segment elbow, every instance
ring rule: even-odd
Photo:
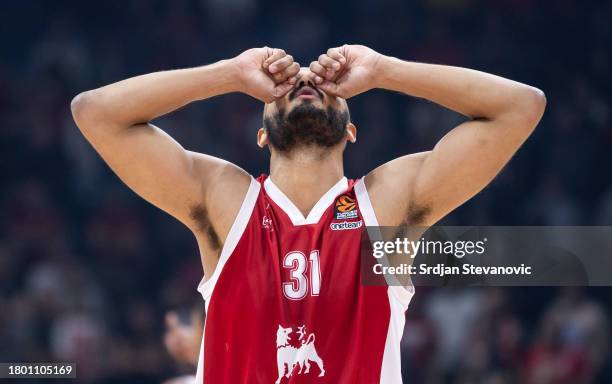
[[[71,102],[71,110],[73,118],[78,127],[82,130],[92,121],[94,120],[99,113],[100,106],[99,105],[99,96],[95,90],[91,90],[89,91],[83,92],[74,97]]]
[[[547,101],[546,96],[543,91],[539,89],[534,87],[530,87],[530,95],[533,112],[532,113],[537,117],[537,121],[539,121],[543,115],[546,107]]]
[[[546,107],[547,102],[546,97],[543,91],[537,88],[529,86],[525,86],[525,89],[521,98],[521,115],[522,115],[526,126],[532,130],[537,126],[543,115]]]
[[[530,135],[536,127],[541,119],[544,113],[547,101],[544,92],[537,88],[522,84],[515,87],[515,90],[506,103],[507,107],[505,111],[500,118],[505,120],[509,125],[513,127],[513,132],[523,138]]]

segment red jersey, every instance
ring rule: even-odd
[[[404,325],[405,313],[414,290],[395,286],[366,286],[361,284],[361,235],[365,226],[378,226],[363,180],[356,181],[343,178],[323,195],[306,218],[270,179],[263,175],[257,179],[253,179],[237,216],[229,232],[213,275],[198,287],[206,302],[205,330],[196,378],[196,384],[234,384],[251,383],[274,384],[324,383],[343,384],[401,383],[400,342]]]

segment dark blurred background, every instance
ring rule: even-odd
[[[545,91],[549,103],[543,121],[510,164],[485,191],[443,221],[455,225],[612,225],[612,161],[611,93],[612,1],[465,0],[312,2],[241,0],[141,1],[20,1],[3,1],[0,6],[0,362],[75,361],[78,365],[79,382],[106,383],[125,382],[158,383],[180,371],[162,347],[163,315],[167,309],[189,306],[199,299],[195,289],[202,273],[194,237],[179,223],[141,200],[113,175],[79,133],[70,116],[69,101],[79,92],[145,72],[201,65],[233,56],[248,48],[266,45],[284,48],[305,66],[329,47],[356,42],[404,59],[472,67],[530,84]],[[607,352],[612,288],[542,288],[419,289],[410,307],[402,348],[406,383],[526,383],[612,383],[612,360]],[[346,151],[346,174],[357,178],[379,164],[404,153],[427,150],[463,118],[436,105],[389,92],[373,91],[349,100],[353,119],[359,128],[359,142]],[[188,149],[209,153],[236,163],[255,175],[268,170],[268,154],[255,146],[255,134],[261,123],[262,104],[244,95],[227,95],[191,105],[157,122]]]

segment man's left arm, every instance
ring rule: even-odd
[[[468,116],[470,120],[459,125],[446,134],[431,151],[405,156],[386,163],[372,171],[365,179],[369,193],[381,225],[393,225],[406,224],[427,226],[433,224],[482,190],[500,171],[536,127],[543,114],[546,102],[543,92],[533,87],[497,76],[465,68],[409,62],[381,55],[364,46],[345,46],[331,50],[318,61],[320,67],[331,62],[325,73],[315,66],[321,76],[318,80],[320,88],[346,98],[372,88],[383,88],[426,99]],[[334,71],[332,60],[342,65],[338,71]]]

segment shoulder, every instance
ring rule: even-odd
[[[427,207],[416,207],[413,203],[413,191],[415,183],[422,165],[431,152],[427,151],[408,155],[397,158],[379,166],[365,176],[364,181],[374,210],[380,225],[387,226],[393,226],[405,223],[420,224],[421,217],[426,214]]]
[[[192,229],[198,237],[203,234],[213,243],[217,242],[220,244],[210,244],[219,246],[223,243],[236,217],[253,179],[245,170],[230,162],[210,156],[198,153],[192,153],[194,177],[202,176],[202,201],[189,208],[193,227]]]

